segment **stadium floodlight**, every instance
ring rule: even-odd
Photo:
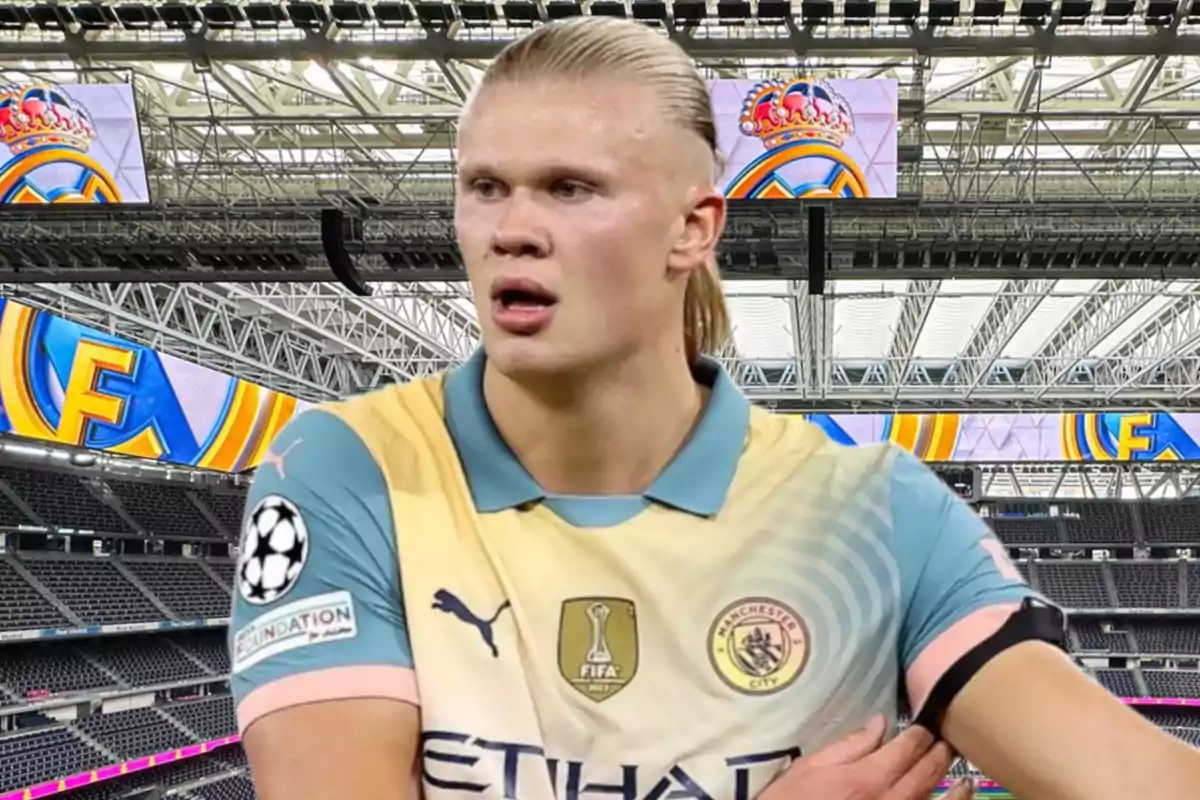
[[[632,5],[632,15],[635,20],[643,22],[653,23],[665,21],[667,17],[667,10],[666,3],[662,0],[633,0]]]
[[[847,25],[868,25],[877,16],[877,5],[876,0],[845,0],[843,11],[844,18]]]
[[[950,25],[960,14],[960,5],[959,0],[929,0],[928,13],[929,25],[934,26],[941,26]]]
[[[19,31],[23,29],[32,22],[30,15],[25,7],[6,3],[0,5],[0,31]]]
[[[115,13],[112,7],[93,3],[83,3],[72,6],[72,12],[81,29],[85,31],[96,31],[107,30],[118,25]]]
[[[583,15],[582,5],[576,0],[551,0],[545,7],[549,19],[553,20],[564,19]]]
[[[998,24],[1005,14],[1006,6],[1005,0],[975,0],[972,11],[973,15],[972,24],[988,24],[993,25]]]
[[[161,20],[155,6],[145,3],[125,3],[115,7],[114,11],[117,19],[124,29],[133,31],[150,29]]]
[[[760,0],[757,4],[757,18],[760,23],[771,25],[781,25],[791,18],[791,0]]]
[[[222,1],[206,4],[200,8],[202,18],[211,30],[229,30],[234,29],[246,19],[243,7]]]
[[[42,31],[63,31],[68,30],[70,25],[74,22],[74,18],[69,8],[62,6],[56,6],[45,3],[38,3],[29,9],[30,18]]]
[[[1051,12],[1051,0],[1022,0],[1019,10],[1019,23],[1023,25],[1040,27],[1045,25]]]
[[[338,28],[348,29],[363,28],[370,24],[372,18],[370,9],[366,3],[355,0],[339,0],[330,4],[329,9],[331,17]]]
[[[894,25],[911,26],[915,24],[920,14],[920,0],[892,0],[889,4],[888,21]]]
[[[1179,0],[1148,0],[1145,11],[1145,20],[1148,25],[1157,26],[1170,25],[1179,7]]]
[[[506,22],[513,27],[530,27],[540,19],[536,5],[528,0],[511,0],[502,4],[502,9]]]
[[[451,4],[428,0],[414,3],[417,19],[424,25],[437,28],[446,28],[457,20],[455,9]]]
[[[620,0],[593,0],[590,9],[591,16],[601,16],[621,18],[625,18],[627,10],[624,3]]]
[[[1135,10],[1135,4],[1134,0],[1107,0],[1103,9],[1102,16],[1102,23],[1107,24],[1120,25],[1127,24],[1130,20]]]
[[[806,25],[817,25],[828,24],[833,16],[834,10],[832,0],[803,0],[801,7],[801,20]],[[761,7],[758,15],[761,19]]]
[[[719,24],[726,25],[743,25],[751,17],[751,8],[748,0],[719,0],[717,6],[717,15]]]
[[[159,14],[164,24],[168,29],[190,31],[197,29],[200,25],[201,19],[199,11],[193,6],[182,2],[168,2],[159,7]]]
[[[458,7],[461,18],[467,27],[486,27],[499,20],[499,15],[495,5],[484,0],[460,0]]]
[[[1061,0],[1060,25],[1082,25],[1091,14],[1093,7],[1092,0]]]
[[[707,8],[704,0],[675,0],[672,6],[672,15],[677,23],[688,24],[698,24],[706,18]]]
[[[281,3],[254,2],[244,6],[245,16],[251,28],[256,30],[271,29],[276,29],[288,20]]]
[[[376,2],[372,8],[373,13],[376,23],[383,28],[394,28],[405,27],[415,21],[415,15],[413,11],[405,2]]]
[[[299,29],[308,30],[320,29],[329,22],[329,11],[327,6],[310,0],[297,0],[286,4],[287,14],[293,26]]]

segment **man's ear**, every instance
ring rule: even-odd
[[[669,270],[688,273],[704,267],[716,247],[724,228],[726,216],[726,199],[713,187],[709,187],[694,200],[684,217],[681,232],[669,254],[667,265]]]

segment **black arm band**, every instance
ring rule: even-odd
[[[1032,640],[1042,641],[1067,650],[1067,626],[1065,614],[1057,607],[1045,604],[1033,598],[1027,598],[996,633],[965,654],[942,676],[931,691],[914,723],[928,729],[936,738],[941,739],[941,719],[950,704],[966,684],[993,658],[1016,644]]]

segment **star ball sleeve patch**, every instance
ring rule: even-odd
[[[286,498],[272,493],[262,499],[247,518],[238,565],[238,587],[241,598],[253,605],[266,605],[283,597],[292,589],[306,564],[309,550],[309,538],[306,524],[298,507]]]

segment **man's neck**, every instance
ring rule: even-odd
[[[581,381],[558,381],[553,395],[510,379],[491,368],[484,368],[484,396],[496,428],[530,475],[550,494],[579,495],[637,494],[645,490],[680,451],[701,416],[709,392],[697,385],[683,358],[677,352],[668,360],[628,362],[611,372]]]

